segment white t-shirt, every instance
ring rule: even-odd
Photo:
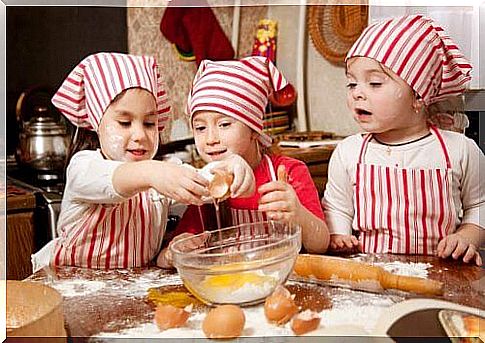
[[[452,193],[456,209],[457,218],[456,227],[466,222],[485,228],[485,177],[480,178],[480,171],[485,171],[485,157],[475,142],[462,134],[454,132],[440,130],[448,152],[452,166]],[[328,178],[322,202],[327,223],[331,234],[351,234],[354,214],[354,188],[356,181],[356,167],[363,140],[363,134],[356,134],[345,139],[337,145],[329,163]],[[431,135],[421,140],[401,146],[389,147],[372,140],[368,144],[363,163],[402,168],[446,168],[446,160],[440,144],[435,135]]]

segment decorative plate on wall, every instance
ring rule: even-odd
[[[317,6],[309,6],[307,21],[307,26],[312,41],[317,51],[327,60],[335,64],[342,64],[348,51],[360,35],[363,30],[368,24],[368,5],[319,5]]]

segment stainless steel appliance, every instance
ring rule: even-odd
[[[16,153],[16,157],[19,164],[23,167],[30,168],[39,178],[49,180],[59,178],[63,171],[66,157],[70,142],[70,138],[65,125],[61,121],[56,119],[55,111],[50,103],[50,92],[43,87],[35,87],[22,93],[17,102],[16,111],[16,116],[20,131],[19,138],[19,143]]]
[[[34,173],[32,169],[24,167],[16,163],[15,159],[12,155],[7,161],[7,177],[22,185],[24,187],[30,189],[34,192],[36,200],[36,204],[34,212],[35,246],[36,250],[40,249],[49,241],[57,236],[56,229],[57,221],[60,210],[64,185],[64,181],[60,178],[46,180],[38,177],[38,173]]]

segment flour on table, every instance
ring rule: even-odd
[[[117,279],[116,282],[108,280],[98,281],[81,278],[69,278],[52,281],[49,285],[54,288],[64,297],[71,297],[84,296],[93,293],[101,293],[105,292],[111,295],[116,294],[119,292],[120,296],[143,297],[147,295],[148,289],[168,285],[173,285],[182,284],[179,274],[161,277],[160,271],[157,270],[144,273],[140,275],[133,276],[128,270],[119,270],[118,273],[122,275],[126,274],[126,277],[121,280]]]
[[[332,299],[333,308],[319,312],[322,318],[320,328],[344,325],[359,325],[368,332],[372,332],[382,311],[397,302],[402,301],[402,297],[396,296],[380,295],[344,289],[338,289]],[[189,319],[185,327],[169,329],[161,332],[155,323],[149,322],[115,333],[105,332],[91,338],[90,342],[116,342],[120,338],[206,338],[201,329],[206,312],[194,312]],[[283,326],[278,326],[268,322],[264,314],[264,304],[243,308],[246,319],[245,327],[242,333],[244,337],[278,337],[295,336],[288,323]]]
[[[422,263],[406,262],[408,263],[397,261],[386,263],[374,263],[374,265],[379,266],[391,273],[406,276],[412,276],[416,277],[427,278],[428,273],[428,269],[432,266],[430,263]]]
[[[91,293],[98,292],[106,286],[106,283],[101,281],[95,281],[80,279],[71,279],[73,280],[65,279],[67,280],[55,281],[48,285],[54,288],[64,297],[84,296]]]
[[[322,318],[321,325],[327,327],[343,325],[361,325],[366,331],[370,332],[374,329],[381,314],[382,310],[389,307],[398,301],[401,301],[400,297],[383,296],[382,294],[373,294],[365,292],[341,289],[338,294],[332,297],[333,308],[327,310],[323,310],[320,314]]]

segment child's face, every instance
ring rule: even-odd
[[[145,90],[137,88],[127,90],[116,100],[109,105],[102,118],[98,130],[98,134],[102,151],[107,159],[128,162],[152,159],[155,154],[158,147],[158,128],[157,124],[158,117],[156,113],[156,102],[153,95],[149,92]]]
[[[416,101],[414,94],[410,86],[406,83],[392,71],[373,59],[362,57],[356,57],[351,59],[347,63],[347,70],[346,75],[348,80],[347,105],[353,114],[354,118],[365,131],[373,133],[380,133],[406,129],[411,125],[416,125],[415,120],[423,120],[416,114],[414,105]]]
[[[212,111],[200,111],[195,113],[192,122],[195,143],[198,151],[203,160],[207,162],[220,160],[235,153],[244,158],[250,165],[256,161],[258,155],[257,150],[257,140],[258,134],[240,121],[229,116]]]

